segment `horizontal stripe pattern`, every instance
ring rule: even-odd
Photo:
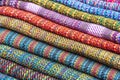
[[[19,79],[23,79],[28,80],[32,79],[33,80],[58,80],[56,79],[51,77],[38,72],[36,72],[32,70],[25,67],[19,65],[15,63],[5,59],[1,58],[0,59],[0,72],[10,75]]]
[[[116,20],[120,20],[120,13],[115,11],[103,9],[101,8],[99,8],[92,6],[89,5],[81,2],[77,0],[52,0],[50,1],[54,1],[65,5],[78,10],[89,13],[95,15],[102,16],[108,18],[110,18]]]
[[[46,8],[60,13],[73,18],[81,20],[88,22],[93,22],[91,23],[99,24],[111,29],[115,30],[120,31],[120,28],[119,30],[120,27],[119,28],[120,25],[119,21],[114,20],[100,16],[98,16],[90,14],[80,11],[73,9],[61,4],[54,2],[50,0],[35,0],[37,1],[33,0],[23,0],[26,1],[30,1],[35,3]]]
[[[6,18],[8,17],[4,18],[3,24],[4,25],[3,27],[11,29],[19,32],[28,36],[32,37],[41,41],[43,41],[50,44],[55,46],[66,50],[71,52],[78,53],[80,55],[85,56],[89,58],[93,59],[97,61],[108,65],[115,68],[120,69],[120,56],[114,53],[103,50],[98,48],[92,47],[88,45],[83,44],[72,40],[67,39],[58,35],[51,33],[36,27],[25,22],[20,20],[15,19],[14,21],[14,19],[10,19],[11,22],[12,20],[11,24],[10,22],[8,23],[12,25],[10,25],[4,24],[6,22]],[[19,43],[21,41],[22,37],[19,39]],[[19,46],[18,44],[20,43],[15,44],[18,46]],[[28,41],[29,42],[25,44],[27,44],[30,42]],[[27,49],[27,48],[28,47],[24,48]]]
[[[118,71],[105,66],[107,70],[109,70],[109,72],[108,72],[102,71],[103,75],[102,73],[101,75],[97,73],[103,69],[100,67],[104,66],[104,65],[97,63],[93,61],[77,55],[71,54],[73,53],[66,52],[57,48],[53,47],[41,42],[36,41],[30,38],[23,36],[22,40],[21,41],[20,43],[18,39],[23,35],[21,35],[16,33],[12,31],[10,31],[9,34],[4,37],[4,39],[1,35],[0,39],[5,40],[1,43],[3,43],[10,46],[16,47],[23,50],[34,53],[35,54],[43,57],[48,58],[52,60],[54,60],[61,63],[66,64],[68,66],[70,66],[76,69],[78,69],[78,70],[86,73],[99,78],[104,80],[108,79],[109,80],[109,79],[116,80],[119,78],[120,78],[120,72]],[[114,78],[113,76],[111,79],[112,74],[111,76],[112,73],[108,73],[111,72],[111,71],[114,72],[115,72]],[[0,30],[4,30],[5,33],[6,29],[2,28],[0,28]],[[24,41],[26,40],[27,41],[31,41],[28,44]],[[101,77],[104,75],[105,75],[105,78]],[[19,45],[20,46],[15,46],[15,44]],[[98,68],[94,67],[95,66],[98,65],[100,65],[96,67]],[[95,71],[96,71],[97,70],[97,72],[92,72]],[[15,37],[13,36],[18,35]],[[12,39],[9,39],[10,38]],[[33,44],[35,45],[32,45]]]
[[[113,42],[120,43],[120,38],[119,37],[120,36],[120,33],[112,30],[108,29],[104,27],[99,25],[96,25],[96,24],[91,24],[91,23],[83,22],[83,21],[76,20],[46,9],[40,6],[39,6],[32,3],[29,3],[30,2],[16,1],[16,0],[14,0],[14,1],[12,0],[13,2],[10,1],[10,0],[7,0],[6,2],[3,2],[3,4],[2,5],[11,6],[16,8],[23,9],[23,10],[26,10],[32,12],[45,18],[47,18],[50,20],[54,21],[54,22],[61,24],[61,25],[64,25],[69,27],[73,29],[75,29],[79,31],[81,31],[93,35],[93,36],[90,36],[80,32],[74,31],[74,30],[68,29],[64,27],[64,29],[62,29],[63,27],[60,28],[57,28],[55,27],[56,29],[55,30],[53,30],[53,28],[52,29],[50,28],[51,30],[50,31],[55,32],[55,30],[58,30],[60,33],[59,34],[63,35],[63,36],[66,36],[61,33],[63,33],[66,32],[66,35],[72,35],[72,36],[69,36],[69,38],[97,47],[99,47],[99,48],[106,49],[106,50],[114,51],[114,52],[119,53],[120,50],[119,50],[119,48],[117,48],[120,45],[114,44],[110,42],[107,42],[105,40],[101,39],[100,38],[104,38],[113,41]],[[86,40],[81,40],[81,38],[75,36],[79,36],[79,35],[85,36],[82,38]],[[95,38],[95,37],[93,37],[93,36],[100,37],[100,38]],[[68,32],[68,30],[70,30],[71,31],[71,33]],[[88,39],[87,41],[85,37],[87,37]],[[109,43],[109,45],[106,44],[106,43]],[[93,41],[94,41],[94,44],[93,44]],[[103,42],[106,42],[106,43],[103,43]],[[34,10],[33,8],[35,8]],[[16,4],[13,4],[16,3]],[[54,16],[51,16],[54,15]],[[57,29],[60,29],[60,30]],[[60,31],[61,30],[61,32]],[[65,31],[63,32],[63,31]],[[91,40],[91,39],[93,39]],[[101,45],[103,45],[101,46]],[[8,22],[9,23],[9,22]],[[51,27],[52,27],[52,26]],[[58,26],[57,26],[58,27]],[[84,27],[83,27],[84,26]],[[68,32],[68,33],[67,33]],[[67,36],[68,37],[68,36]],[[73,36],[73,37],[72,37]],[[114,46],[113,46],[114,45]]]
[[[26,52],[24,52],[20,50],[13,48],[10,47],[5,45],[0,44],[0,57],[2,57],[9,60],[13,61],[27,67],[31,68],[40,72],[42,72],[50,75],[60,79],[66,80],[70,79],[68,80],[78,80],[76,79],[80,80],[78,79],[93,80],[99,80],[93,77],[88,75],[81,72],[79,72],[65,66],[54,62],[43,58],[41,57],[36,56]]]

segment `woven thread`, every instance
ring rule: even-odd
[[[46,59],[36,56],[26,52],[24,52],[20,50],[18,50],[14,48],[9,47],[5,45],[2,45],[1,43],[0,48],[0,57],[2,57],[6,59],[10,60],[25,66],[31,68],[40,72],[46,73],[52,76],[56,77],[60,79],[67,80],[78,80],[76,79],[81,80],[79,79],[88,80],[99,80],[95,78],[86,74],[79,72],[67,67],[62,65]]]
[[[120,22],[118,21],[113,20],[108,18],[105,18],[101,16],[98,16],[90,14],[80,11],[73,9],[58,3],[56,3],[50,0],[23,0],[26,1],[31,1],[37,4],[46,8],[60,13],[73,18],[81,20],[88,22],[90,22],[102,25],[108,28],[113,29],[119,31],[120,31]]]
[[[120,13],[115,11],[109,10],[104,9],[91,6],[90,6],[87,4],[85,4],[79,1],[75,0],[52,0],[50,1],[54,1],[65,5],[78,10],[89,13],[94,15],[103,16],[107,18],[110,18],[116,20],[120,20]]]
[[[4,44],[18,48],[22,50],[28,51],[40,56],[51,59],[51,60],[55,60],[55,61],[68,65],[66,66],[70,66],[79,70],[80,71],[84,72],[91,75],[99,78],[103,80],[107,80],[111,79],[112,80],[116,80],[120,78],[120,72],[116,70],[110,68],[100,64],[93,61],[77,55],[71,54],[73,53],[66,52],[57,48],[53,47],[41,42],[36,41],[30,38],[23,36],[12,31],[7,30],[3,28],[0,28],[0,34],[3,34],[4,36],[5,37],[0,36],[0,39],[5,40],[1,43],[5,43]],[[4,35],[7,31],[8,33],[5,35]],[[25,42],[28,41],[27,43]],[[97,71],[94,71],[95,70]]]
[[[106,51],[101,49],[92,47],[78,42],[71,40],[65,38],[60,36],[46,31],[36,27],[27,23],[26,22],[11,18],[8,19],[8,17],[3,17],[5,18],[0,18],[1,19],[3,19],[3,28],[5,25],[5,27],[19,32],[28,36],[32,37],[41,41],[43,41],[50,44],[55,46],[66,50],[69,51],[80,54],[81,55],[85,56],[89,58],[91,58],[100,62],[106,64],[115,68],[120,69],[120,56],[111,52]],[[4,23],[8,22],[7,23],[7,24]],[[2,40],[1,42],[3,42]],[[9,22],[10,21],[12,22]]]
[[[10,75],[19,79],[30,80],[58,80],[56,79],[51,77],[38,72],[36,72],[32,70],[19,65],[15,63],[8,60],[6,60],[2,58],[0,58],[0,72]]]
[[[120,37],[119,39],[120,33],[111,30],[99,25],[88,23],[81,21],[70,18],[57,13],[46,9],[42,7],[35,5],[36,4],[20,1],[13,0],[15,1],[11,2],[10,3],[9,0],[8,1],[8,2],[4,3],[4,5],[9,5],[13,7],[17,7],[17,8],[29,11],[41,16],[45,18],[47,18],[58,23],[69,27],[83,32],[99,37],[105,38],[106,39],[111,40],[115,42],[120,43]],[[107,41],[107,42],[106,41],[99,38],[95,38],[95,37],[84,34],[85,33],[78,32],[74,30],[69,29],[59,25],[60,26],[56,26],[60,28],[58,28],[54,27],[57,29],[53,30],[53,28],[49,28],[49,31],[51,31],[55,33],[57,32],[55,31],[59,31],[61,33],[57,33],[61,35],[62,35],[71,39],[85,43],[89,45],[90,45],[104,49],[116,52],[116,53],[120,53],[119,51],[120,51],[118,47],[117,46],[117,44],[113,44],[113,43]],[[85,40],[81,40],[81,38],[69,36],[66,36],[67,35],[73,35],[73,36],[77,35],[77,36],[81,35],[82,33],[82,36],[86,36],[90,39],[89,41],[89,42]],[[108,45],[102,42],[106,42],[107,43],[110,45]],[[61,34],[63,33],[66,32],[66,35],[64,34],[65,35]],[[90,41],[94,41],[94,44],[91,42]],[[103,46],[99,46],[102,45],[104,45],[104,48]],[[112,47],[114,48],[110,48],[110,46]],[[99,44],[98,46],[97,44],[99,43]],[[115,45],[116,45],[116,46],[112,46]],[[116,48],[118,49],[113,49]],[[14,4],[15,3],[17,4]],[[55,16],[52,16],[53,15]],[[72,33],[69,33],[70,32]],[[77,34],[74,34],[75,33]]]

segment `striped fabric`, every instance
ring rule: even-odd
[[[3,80],[18,80],[14,78],[4,74],[0,73],[0,79]]]
[[[93,35],[93,36],[91,36],[87,35],[88,38],[95,39],[90,41],[94,41],[95,44],[94,45],[92,42],[88,42],[83,40],[81,40],[81,38],[72,37],[72,39],[88,44],[93,46],[108,50],[113,51],[117,53],[119,53],[119,49],[118,51],[119,48],[116,50],[113,48],[112,49],[108,47],[112,46],[111,47],[116,47],[112,45],[116,45],[117,47],[117,44],[114,44],[110,42],[100,39],[102,40],[99,39],[102,38],[103,38],[113,41],[117,43],[120,43],[120,33],[106,28],[102,26],[98,25],[85,22],[73,19],[57,13],[46,9],[40,6],[36,5],[32,3],[20,1],[12,0],[13,1],[9,0],[6,0],[8,1],[4,1],[3,0],[2,5],[10,6],[21,9],[28,11],[29,11],[36,14],[48,19],[53,21],[62,25],[68,26],[70,28],[75,29],[79,31],[85,32],[85,33]],[[73,33],[75,32],[76,32],[76,33],[78,37],[81,33],[84,37],[84,34],[86,37],[86,34],[79,32],[74,31],[74,30],[68,29],[70,30],[72,31],[70,32],[74,32],[72,33],[65,33],[68,35],[70,34],[73,35],[71,34],[76,35],[74,34]],[[61,34],[63,31],[67,32],[69,32],[65,30],[69,30],[66,28],[64,26],[64,30],[62,27],[61,31],[62,30],[61,32],[59,31]],[[111,44],[104,47],[100,46],[98,46],[101,45],[107,45],[102,42],[104,42]],[[101,38],[97,38],[93,37],[94,36],[99,37]],[[99,45],[95,45],[97,44],[95,43],[98,43],[99,42]],[[54,32],[56,31],[52,30],[50,31]],[[56,28],[56,30],[58,29],[60,28]],[[100,43],[99,41],[97,40],[100,40]],[[17,4],[14,4],[15,3]]]
[[[32,39],[21,35],[16,33],[17,32],[14,32],[7,30],[3,28],[0,28],[0,34],[8,32],[4,37],[1,37],[0,35],[0,39],[5,40],[1,43],[3,43],[7,45],[15,47],[20,49],[23,50],[34,53],[34,54],[44,57],[48,58],[67,65],[79,70],[80,71],[84,72],[91,75],[99,78],[103,80],[111,79],[112,80],[116,80],[120,78],[120,72],[116,70],[110,68],[101,64],[95,62],[91,60],[87,59],[83,57],[78,56],[68,52],[63,51],[57,48],[53,47],[41,42],[36,41]],[[26,43],[24,42],[29,41]],[[95,70],[97,71],[94,71]]]
[[[1,58],[0,59],[0,72],[10,75],[19,79],[26,80],[58,80],[51,77],[38,72],[36,72],[32,70],[19,65],[15,63],[5,59]]]
[[[34,26],[22,21],[15,19],[9,18],[11,19],[6,19],[7,17],[5,18],[0,18],[4,20],[3,23],[4,23],[7,21],[11,21],[13,22],[8,22],[6,23],[10,23],[8,24],[3,24],[3,28],[5,25],[5,27],[19,32],[28,36],[30,36],[41,41],[43,41],[47,43],[51,44],[60,48],[65,49],[68,51],[69,51],[80,54],[81,55],[91,58],[100,62],[106,64],[115,68],[120,69],[120,56],[111,52],[106,51],[101,49],[92,47],[78,42],[76,42],[72,40],[67,39],[58,35],[48,32]],[[4,38],[5,34],[7,35],[7,33],[3,33],[0,35],[3,35]],[[26,49],[27,51],[27,48]]]
[[[0,0],[0,80],[119,80],[120,78],[120,20],[120,5],[118,0]]]
[[[26,1],[31,1],[35,3],[48,9],[51,9],[52,10],[60,13],[73,18],[86,21],[86,22],[90,22],[102,25],[108,28],[115,30],[120,31],[119,25],[120,27],[120,22],[107,18],[101,17],[103,16],[98,16],[90,14],[80,11],[73,9],[58,3],[54,2],[50,0],[23,0]]]
[[[106,2],[103,0],[77,0],[79,1],[89,5],[92,6],[105,9],[112,10],[120,12],[120,5],[118,3],[114,3]]]
[[[55,1],[63,4],[72,8],[74,8],[78,10],[92,14],[100,16],[105,16],[103,17],[110,18],[116,20],[120,20],[120,13],[115,11],[109,10],[104,9],[91,6],[90,6],[87,4],[85,4],[79,1],[75,0],[52,0],[50,1]]]
[[[46,59],[36,56],[26,52],[24,52],[20,50],[15,49],[5,45],[3,45],[1,43],[0,48],[1,53],[0,51],[0,57],[2,57],[9,60],[16,62],[25,66],[36,70],[41,72],[46,73],[52,76],[56,77],[60,79],[67,80],[75,80],[79,79],[78,80],[82,79],[89,80],[99,80],[95,78],[83,73],[79,72],[67,67],[62,65]]]

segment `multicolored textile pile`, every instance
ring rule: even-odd
[[[0,80],[120,80],[120,21],[119,23],[120,17],[120,2],[116,0],[0,0]]]

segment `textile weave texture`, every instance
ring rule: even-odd
[[[4,58],[15,62],[28,67],[44,73],[46,73],[52,76],[56,77],[60,79],[69,80],[67,79],[71,80],[75,80],[79,79],[78,80],[82,79],[89,80],[99,80],[95,78],[86,74],[79,72],[65,66],[54,62],[43,58],[41,57],[36,56],[26,52],[24,52],[20,50],[14,48],[8,47],[10,46],[2,45],[1,43],[0,48],[1,53],[0,51],[0,57],[3,57]]]
[[[33,0],[23,0],[26,1],[31,1],[37,4],[46,8],[60,13],[73,18],[81,20],[88,22],[93,22],[91,23],[99,24],[111,29],[115,30],[120,31],[120,27],[118,26],[120,26],[120,22],[112,19],[107,18],[100,16],[98,16],[90,14],[80,11],[76,10],[61,4],[54,2],[50,0],[35,0],[37,1]]]
[[[120,5],[118,0],[0,0],[0,80],[119,80],[120,78],[120,20]]]
[[[16,31],[26,35],[32,37],[41,41],[43,41],[47,43],[55,46],[66,50],[69,51],[76,53],[80,55],[85,56],[89,58],[91,58],[100,62],[106,64],[115,68],[120,69],[120,56],[114,53],[97,48],[93,47],[92,47],[88,45],[82,44],[82,43],[71,40],[68,39],[58,35],[48,32],[32,25],[30,25],[30,24],[16,19],[16,20],[13,19],[9,20],[14,22],[10,22],[12,23],[9,22],[9,24],[9,25],[6,24],[2,27],[6,26],[5,27]],[[4,17],[3,21],[4,19],[3,23],[5,23],[7,21]],[[5,36],[2,34],[1,34],[1,35]]]
[[[103,65],[93,61],[77,55],[71,54],[73,53],[66,52],[57,48],[51,46],[41,42],[36,41],[30,38],[23,36],[19,34],[3,28],[0,28],[0,34],[5,33],[3,34],[4,36],[5,37],[0,36],[0,39],[5,40],[1,42],[7,45],[15,47],[20,49],[23,50],[34,53],[35,54],[39,56],[40,56],[51,59],[66,65],[69,66],[70,66],[78,70],[86,73],[99,78],[105,80],[107,79],[116,80],[120,78],[120,72],[116,70]],[[26,43],[24,42],[29,41]],[[5,34],[6,32],[6,35],[4,35]]]
[[[32,70],[19,65],[15,63],[5,59],[1,58],[0,59],[0,72],[4,73],[17,78],[20,79],[24,80],[22,79],[27,80],[58,80],[51,77],[38,72],[36,72]],[[8,79],[6,80],[10,80],[10,78]],[[11,80],[14,80],[12,78]]]
[[[105,17],[108,18],[110,18],[116,20],[120,20],[120,13],[115,11],[109,10],[104,9],[91,6],[90,6],[87,4],[85,4],[79,1],[75,0],[52,0],[50,1],[54,1],[65,5],[78,10],[92,14]]]
[[[120,43],[120,33],[109,29],[99,25],[89,23],[73,19],[57,13],[53,11],[48,10],[40,6],[36,5],[32,3],[24,2],[22,1],[12,0],[12,3],[11,0],[8,0],[5,2],[6,1],[2,2],[2,5],[11,6],[16,8],[21,9],[28,11],[29,11],[36,14],[48,19],[62,25],[65,25],[64,27],[62,26],[61,29],[62,27],[61,31],[62,30],[59,34],[63,32],[63,31],[66,32],[67,35],[71,34],[70,35],[74,34],[73,35],[75,36],[75,32],[78,37],[81,33],[84,37],[84,34],[86,37],[86,34],[78,32],[77,32],[73,30],[65,28],[65,26],[69,27],[70,28],[75,29],[79,31],[81,31],[94,36],[99,37],[100,37],[101,38],[97,38],[91,36],[87,36],[89,37],[87,38],[92,37],[90,38],[95,40],[90,40],[88,41],[93,41],[98,43],[101,45],[101,41],[102,43],[104,45],[103,41],[104,42],[111,44],[107,47],[108,46],[105,46],[105,48],[103,48],[97,45],[95,44],[97,43],[93,44],[92,42],[87,43],[86,41],[84,42],[83,41],[85,40],[81,41],[81,39],[79,38],[73,38],[72,36],[72,39],[79,41],[80,41],[84,43],[97,47],[104,49],[109,49],[107,50],[113,51],[117,53],[119,53],[119,50],[115,50],[110,48],[107,48],[110,47],[110,45],[113,45],[114,45],[114,44],[107,42],[101,39],[101,40],[99,39],[102,38],[110,40],[117,43]],[[60,29],[59,28],[54,29],[56,30]],[[56,31],[52,30],[50,31],[54,32]],[[100,40],[100,42],[99,43],[98,39]],[[69,32],[67,31],[65,30],[69,30]],[[117,47],[112,46],[115,48]],[[59,26],[60,26],[59,24],[58,28]],[[71,33],[69,33],[70,31]],[[71,39],[71,36],[70,37]]]
[[[60,35],[74,40],[80,42],[90,45],[104,49],[108,50],[113,51],[119,54],[120,52],[120,48],[119,50],[120,45],[113,43],[109,41],[108,41],[98,38],[85,34],[75,30],[70,29],[66,27],[62,26],[50,21],[43,18],[27,12],[12,8],[8,7],[3,8],[7,11],[4,11],[3,15],[5,15],[21,19],[28,22],[33,24],[41,28],[55,33]],[[3,20],[1,15],[1,21],[0,23],[6,24],[8,23],[4,22],[4,18]],[[8,19],[9,20],[5,20],[9,23],[9,22],[13,22],[13,21]],[[11,15],[11,11],[15,11],[12,13]],[[107,44],[105,43],[109,43],[109,45]],[[9,9],[9,13],[8,11]],[[86,39],[87,38],[89,39]]]

